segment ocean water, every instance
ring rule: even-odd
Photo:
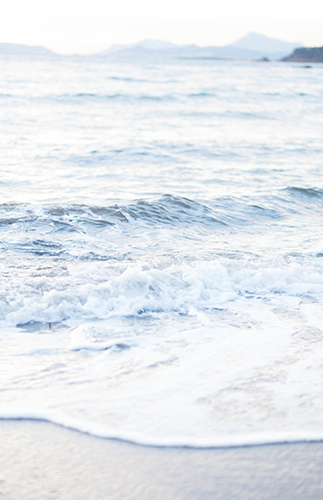
[[[216,61],[180,61],[171,63],[121,64],[76,57],[31,60],[27,58],[0,58],[0,194],[0,419],[42,419],[97,436],[119,438],[149,445],[210,447],[323,438],[323,111],[322,64],[309,68],[299,64]]]

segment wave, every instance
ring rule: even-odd
[[[200,92],[188,94],[188,97],[191,98],[216,98],[218,97],[217,94],[210,92],[202,91]]]
[[[68,101],[74,102],[73,101],[85,100],[98,101],[98,102],[115,100],[130,101],[153,101],[157,102],[172,101],[177,98],[171,94],[160,95],[142,94],[117,93],[107,94],[103,94],[80,92],[82,93],[69,94],[65,94],[54,96],[49,96],[45,98],[49,100]]]
[[[276,295],[294,297],[299,300],[312,297],[319,301],[323,294],[323,282],[320,259],[323,251],[319,244],[313,253],[306,249],[300,255],[288,254],[261,256],[257,249],[243,245],[236,248],[216,245],[215,238],[237,235],[239,243],[247,240],[251,224],[258,224],[260,237],[265,223],[277,225],[284,216],[281,207],[291,204],[283,197],[273,206],[274,198],[270,198],[271,204],[263,197],[258,204],[227,198],[205,203],[174,195],[165,195],[154,201],[140,200],[125,205],[121,204],[105,206],[54,204],[46,205],[0,204],[0,230],[6,234],[0,244],[3,251],[0,308],[1,326],[23,325],[31,322],[50,323],[80,319],[91,320],[115,317],[141,317],[164,314],[190,316],[194,310],[206,312],[221,308],[230,309],[233,303],[254,298],[269,300]],[[287,208],[295,217],[293,204]],[[302,202],[299,210],[304,210]]]
[[[302,261],[289,266],[287,262],[250,260],[217,255],[212,260],[185,262],[155,258],[153,263],[125,261],[116,258],[104,265],[102,261],[85,263],[80,259],[73,259],[71,265],[63,264],[59,259],[42,266],[38,259],[24,271],[18,267],[16,271],[11,269],[6,271],[7,279],[3,281],[0,299],[1,326],[14,326],[27,324],[32,322],[47,323],[61,323],[67,321],[81,321],[104,320],[115,317],[145,318],[169,314],[175,317],[189,317],[201,313],[212,314],[221,309],[231,310],[237,304],[246,304],[253,300],[257,303],[275,300],[279,295],[281,301],[288,297],[296,303],[313,297],[319,301],[323,294],[323,279],[320,266],[306,265]],[[54,248],[54,252],[60,252],[61,248]]]
[[[323,442],[323,432],[297,431],[275,431],[259,433],[255,432],[254,433],[231,435],[233,434],[222,434],[219,436],[207,439],[193,438],[189,436],[184,437],[170,436],[163,438],[158,438],[139,433],[123,431],[116,429],[109,429],[102,425],[88,421],[74,418],[52,411],[37,412],[33,411],[23,411],[2,410],[0,414],[0,421],[15,421],[26,422],[31,421],[44,422],[99,439],[119,441],[147,447],[160,448],[214,449],[227,448],[250,447],[268,445]]]
[[[132,77],[111,76],[108,76],[107,79],[108,80],[116,81],[129,82],[144,83],[146,83],[150,80],[145,79],[141,79]]]
[[[24,97],[12,94],[0,94],[0,99],[5,101],[14,99],[25,100],[53,102],[63,102],[64,104],[68,103],[97,102],[99,103],[113,101],[142,101],[165,102],[183,101],[206,100],[219,99],[217,93],[201,91],[201,92],[182,94],[171,93],[161,94],[157,94],[121,92],[107,93],[83,92],[56,94],[37,96],[24,96]],[[131,82],[136,80],[120,78],[120,81]],[[249,118],[249,113],[245,115]]]
[[[14,203],[0,204],[0,226],[8,226],[18,224],[32,225],[43,225],[54,230],[82,231],[82,227],[89,225],[100,227],[114,226],[124,223],[130,224],[139,222],[150,225],[168,225],[175,226],[188,225],[192,226],[196,225],[216,228],[235,227],[263,222],[264,218],[273,219],[283,218],[287,214],[286,198],[274,196],[251,200],[238,199],[229,197],[206,201],[198,201],[180,196],[165,194],[155,200],[135,200],[127,204],[117,204],[102,206],[79,204],[55,204],[33,205]],[[306,190],[308,196],[320,196],[319,191]]]
[[[323,189],[314,188],[294,187],[290,187],[286,188],[286,191],[295,196],[301,196],[309,198],[322,198],[323,196]]]
[[[138,199],[126,204],[119,203],[102,206],[79,204],[50,204],[34,205],[18,203],[10,203],[0,204],[0,231],[6,231],[6,237],[2,239],[1,246],[13,250],[41,255],[68,257],[70,248],[65,245],[69,242],[61,241],[64,234],[80,241],[88,235],[101,239],[102,230],[123,231],[129,238],[132,232],[144,227],[152,229],[168,228],[172,231],[179,230],[185,238],[185,230],[189,229],[191,235],[197,232],[206,236],[213,232],[221,233],[233,230],[240,232],[249,227],[259,228],[256,231],[262,231],[265,224],[289,223],[287,219],[298,213],[304,217],[305,209],[312,217],[316,212],[319,217],[322,209],[310,200],[321,200],[323,191],[315,188],[285,188],[277,195],[264,196],[252,199],[239,199],[230,197],[199,201],[169,194],[163,195],[155,200]],[[87,260],[109,260],[112,255],[103,251],[103,247],[99,244],[100,250],[94,246],[81,253],[80,258]],[[26,236],[19,240],[14,237],[15,233]]]
[[[127,223],[139,221],[151,224],[206,224],[226,226],[231,217],[202,203],[185,198],[166,194],[156,201],[137,200],[127,205],[116,204],[111,206],[71,205],[56,204],[39,206],[33,206],[13,203],[0,205],[0,225],[7,226],[18,224],[33,224],[44,225],[48,227],[52,226],[57,229],[78,230],[82,224],[105,227],[115,225],[119,223]]]
[[[6,203],[0,204],[0,230],[8,231],[12,234],[19,229],[26,232],[31,237],[34,231],[44,231],[36,236],[33,242],[24,242],[20,249],[26,248],[39,247],[41,241],[45,241],[44,234],[48,236],[58,233],[71,233],[88,234],[88,231],[118,228],[125,230],[138,228],[142,226],[159,228],[164,226],[175,229],[185,229],[211,231],[227,231],[231,229],[239,231],[249,227],[259,227],[258,231],[266,225],[279,221],[283,224],[289,224],[288,218],[295,218],[296,214],[321,217],[321,202],[323,195],[323,190],[316,188],[289,187],[280,190],[275,194],[243,198],[224,197],[211,200],[195,200],[170,194],[166,194],[151,200],[144,199],[134,200],[126,204],[120,203],[101,205],[57,203],[35,205],[20,203]],[[7,237],[2,239],[2,245],[6,245]]]

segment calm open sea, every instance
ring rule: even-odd
[[[28,418],[45,419],[98,436],[118,437],[146,444],[208,446],[323,438],[323,65],[307,67],[300,64],[210,61],[182,61],[171,64],[121,64],[72,57],[34,60],[2,57],[0,61],[0,248],[0,418]]]

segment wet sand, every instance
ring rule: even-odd
[[[149,448],[116,441],[98,439],[46,423],[2,421],[0,425],[0,499],[11,500],[106,500],[254,500],[323,500],[323,443],[308,443],[273,445],[239,448],[202,450],[167,448]]]

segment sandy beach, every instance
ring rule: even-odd
[[[201,450],[196,449],[154,448],[138,446],[116,441],[98,439],[46,423],[2,421],[0,425],[1,446],[0,465],[0,498],[7,500],[45,500],[49,499],[74,500],[118,500],[202,500],[211,499],[268,500],[323,499],[323,443],[301,443],[289,445],[272,445],[241,448]]]

